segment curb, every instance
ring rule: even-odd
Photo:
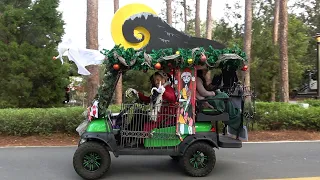
[[[64,146],[1,146],[0,149],[4,149],[15,148],[66,148],[77,147],[77,145],[68,145]]]
[[[266,141],[250,142],[243,142],[243,144],[261,144],[266,143],[264,144],[279,143],[311,143],[320,142],[320,140],[305,140],[301,141]]]

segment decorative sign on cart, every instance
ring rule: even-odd
[[[195,71],[193,68],[193,70],[186,68],[188,69],[185,69],[177,70],[176,78],[178,79],[179,78],[177,89],[179,90],[179,104],[180,102],[179,116],[177,120],[177,130],[176,130],[178,135],[195,134],[195,93],[194,91],[196,86],[195,81],[193,81],[195,75]]]

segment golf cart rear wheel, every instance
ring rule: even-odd
[[[111,161],[110,155],[107,149],[101,144],[97,142],[86,142],[82,144],[81,144],[76,151],[73,158],[73,164],[74,168],[78,175],[85,179],[91,180],[100,178],[101,177],[108,171],[110,167]]]
[[[216,161],[215,152],[212,146],[204,142],[197,142],[199,143],[195,143],[188,147],[184,154],[181,158],[180,162],[185,172],[191,176],[196,177],[202,177],[207,175],[213,170]]]

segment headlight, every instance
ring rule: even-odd
[[[82,139],[79,141],[79,145],[84,144],[82,143],[86,142],[86,139]]]
[[[89,122],[85,120],[85,121],[82,122],[76,129],[76,130],[79,134],[81,136],[86,130],[89,124]]]

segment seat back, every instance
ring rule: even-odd
[[[244,92],[243,85],[237,83],[233,83],[235,84],[230,88],[228,93],[230,98],[230,100],[235,108],[241,109],[243,108],[242,105],[243,98]]]
[[[242,96],[230,96],[230,100],[235,108],[242,109],[242,99],[243,101]]]

